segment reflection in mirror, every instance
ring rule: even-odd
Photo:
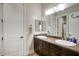
[[[42,32],[46,30],[46,21],[42,20],[35,20],[35,32]]]
[[[69,14],[69,34],[70,36],[74,35],[78,40],[79,38],[79,11],[75,12],[73,12]]]
[[[41,20],[35,20],[35,32],[40,31],[42,30],[41,25]]]
[[[51,15],[47,16],[47,31],[49,35],[57,36],[57,23],[56,16],[54,15]]]
[[[64,40],[65,38],[67,34],[66,35],[67,29],[67,16],[59,16],[61,17],[57,17],[57,36],[63,37]]]

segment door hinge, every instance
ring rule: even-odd
[[[3,41],[3,36],[2,39]]]
[[[1,19],[2,24],[3,23],[3,19]]]

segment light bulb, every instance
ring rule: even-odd
[[[57,9],[60,11],[65,9],[66,8],[66,4],[59,4],[58,6],[57,4]]]
[[[54,9],[53,10],[56,12],[58,12],[59,11],[56,6],[52,8]]]
[[[40,23],[40,31],[42,31],[42,25]]]
[[[51,7],[51,9],[49,9],[45,11],[45,15],[49,15],[54,13],[54,11]]]

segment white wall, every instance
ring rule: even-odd
[[[31,3],[30,4],[28,3],[26,4],[24,4],[24,34],[26,41],[25,39],[26,45],[25,43],[26,47],[26,50],[25,48],[26,54],[26,56],[29,52],[29,51],[33,50],[33,33],[35,32],[34,29],[34,20],[37,19],[41,19],[41,4],[39,4],[33,3],[35,4]],[[30,25],[32,25],[32,32],[30,31],[29,30]]]

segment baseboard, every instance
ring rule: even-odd
[[[37,56],[39,55],[35,53],[34,50],[30,50],[28,54],[28,56]]]

